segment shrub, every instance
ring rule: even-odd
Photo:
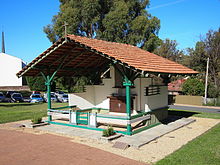
[[[108,128],[104,130],[103,131],[103,135],[101,136],[108,137],[115,134],[114,129],[110,126],[108,126]]]
[[[36,115],[35,114],[31,120],[32,123],[34,124],[38,124],[42,122],[42,116]]]
[[[184,83],[182,87],[182,90],[185,95],[199,96],[203,96],[204,95],[204,91],[205,87],[203,82],[201,80],[194,78],[189,78],[191,79],[187,79]]]

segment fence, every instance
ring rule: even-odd
[[[182,95],[178,95],[176,96],[175,97],[175,104],[182,104],[195,105],[202,106],[203,104],[203,100],[202,96],[196,96]]]

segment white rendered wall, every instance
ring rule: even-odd
[[[22,60],[16,57],[8,55],[4,53],[0,53],[0,86],[22,86],[22,78],[18,78],[16,75],[22,68]]]
[[[160,93],[159,95],[147,96],[147,104],[145,106],[145,111],[152,110],[160,108],[167,107],[168,105],[168,87],[166,86],[160,86]]]
[[[80,93],[69,94],[69,105],[77,105],[78,108],[82,109],[93,108],[95,107],[100,108],[109,109],[110,103],[110,102],[109,98],[106,97],[111,96],[112,93],[117,93],[117,89],[116,88],[112,88],[114,85],[114,69],[112,66],[110,70],[111,79],[103,79],[103,85],[94,85],[86,86],[86,92]]]
[[[112,66],[110,70],[111,79],[103,79],[103,85],[96,85],[86,86],[86,92],[82,93],[79,93],[69,94],[69,105],[76,105],[81,109],[93,108],[94,107],[100,108],[109,109],[110,105],[110,101],[107,97],[112,95],[112,93],[116,93],[120,95],[124,95],[125,97],[125,88],[113,88],[115,84],[114,81],[114,69]],[[149,96],[145,96],[145,87],[149,86],[151,83],[151,79],[149,78],[137,78],[134,82],[134,84],[135,88],[131,88],[131,95],[134,95],[135,99],[134,100],[134,114],[136,110],[137,111],[147,111],[145,112],[159,108],[166,107],[168,104],[168,95],[167,86],[160,86],[160,93],[159,95]]]

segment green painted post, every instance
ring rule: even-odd
[[[129,81],[127,77],[126,76],[124,80],[125,80],[123,84],[126,88],[126,111],[128,120],[132,119],[131,118],[131,97],[130,90],[130,86],[132,86],[132,84],[130,80]],[[127,134],[130,135],[132,134],[132,131],[131,124],[127,124]]]
[[[47,98],[48,106],[48,110],[51,109],[51,83],[49,75],[47,76],[47,80],[45,84],[46,84],[47,88]],[[48,121],[52,121],[52,116],[50,115],[48,115]]]

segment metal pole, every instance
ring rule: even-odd
[[[206,105],[207,103],[207,91],[208,81],[208,77],[209,63],[209,59],[208,57],[207,62],[206,73],[205,86],[205,101],[204,99],[205,103]]]
[[[128,120],[130,120],[131,116],[131,100],[130,87],[132,84],[130,80],[129,81],[127,77],[125,77],[125,80],[123,84],[126,88],[126,111]],[[127,131],[128,135],[131,135],[132,134],[132,130],[130,122],[128,125],[127,123]]]
[[[47,98],[48,106],[48,110],[51,109],[51,84],[50,77],[48,74],[46,83],[47,89]],[[52,116],[50,115],[48,115],[48,121],[51,121],[52,120]]]

